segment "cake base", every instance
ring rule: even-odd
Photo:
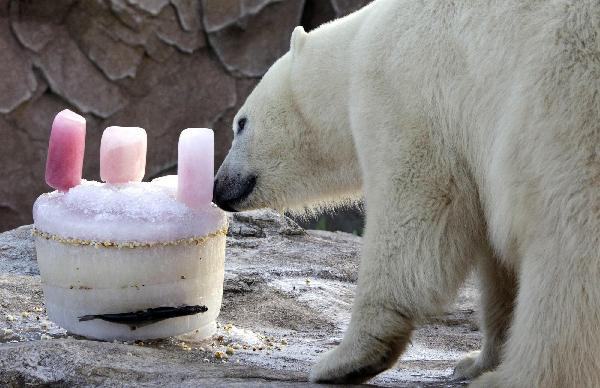
[[[38,232],[36,236],[36,247],[47,311],[51,320],[68,331],[78,335],[101,340],[136,340],[162,338],[197,331],[200,338],[212,335],[216,329],[216,319],[220,310],[223,288],[225,244],[225,228],[206,236],[167,243],[147,244],[143,246],[102,244],[64,239]]]

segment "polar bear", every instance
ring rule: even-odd
[[[308,34],[299,26],[292,35],[291,49],[272,66],[235,116],[233,145],[215,179],[215,201],[225,210],[236,211],[263,207],[294,208],[349,200],[365,195],[366,227],[357,292],[348,329],[340,345],[322,357],[310,373],[311,382],[360,383],[393,365],[409,343],[412,329],[443,310],[454,297],[470,270],[477,269],[481,280],[484,341],[482,351],[461,361],[455,369],[456,378],[473,378],[472,387],[599,387],[600,377],[600,5],[592,1],[568,0],[445,1],[377,0],[353,14],[324,25]]]

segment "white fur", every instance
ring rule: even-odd
[[[236,139],[219,175],[257,174],[256,188],[236,209],[263,207],[292,208],[364,196],[367,215],[365,244],[351,323],[340,346],[324,356],[311,372],[311,381],[361,382],[392,365],[408,344],[412,328],[440,311],[451,301],[470,269],[477,267],[482,278],[485,343],[481,355],[461,361],[455,376],[471,378],[488,371],[472,383],[478,387],[599,387],[600,379],[600,3],[586,0],[524,1],[377,0],[361,10],[310,32],[294,31],[291,51],[272,66],[235,118],[248,117],[248,126]]]

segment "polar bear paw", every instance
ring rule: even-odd
[[[504,384],[501,384],[502,380],[498,372],[487,372],[482,375],[472,382],[468,387],[471,388],[497,388],[506,387],[506,381],[504,381]]]
[[[324,354],[311,371],[309,378],[310,382],[317,383],[346,384],[354,384],[361,383],[373,377],[385,369],[387,364],[385,361],[369,357],[362,357],[352,358],[348,356],[352,354],[356,355],[356,352],[344,351],[339,347]]]
[[[473,351],[460,360],[456,366],[452,375],[451,379],[455,381],[471,380],[494,368],[495,365],[485,361],[482,356],[480,351]]]

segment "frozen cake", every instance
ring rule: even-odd
[[[64,111],[57,115],[51,133],[47,163],[46,180],[56,191],[40,195],[33,208],[35,241],[46,307],[50,319],[73,334],[104,340],[126,340],[158,338],[196,331],[200,337],[210,336],[215,330],[222,299],[227,216],[212,203],[213,135],[209,129],[186,129],[180,137],[178,175],[162,177],[149,182],[141,182],[145,170],[146,132],[140,128],[110,127],[103,134],[101,146],[101,177],[104,182],[86,181],[81,178],[85,133],[85,120],[74,112]]]

